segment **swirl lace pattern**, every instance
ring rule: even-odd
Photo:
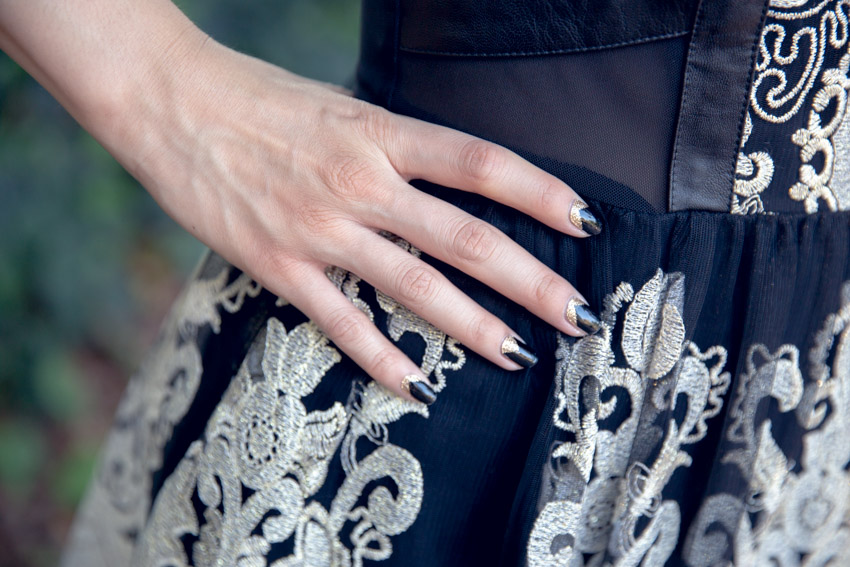
[[[847,93],[850,88],[848,41],[848,16],[850,0],[772,0],[758,44],[758,54],[740,151],[738,157],[730,211],[737,214],[769,213],[765,206],[765,196],[782,190],[805,213],[816,213],[822,205],[831,211],[850,210],[850,121],[846,121]],[[794,160],[795,153],[798,161],[796,180],[789,185],[775,173],[785,160]]]
[[[850,282],[845,282],[842,292],[842,305],[838,312],[827,317],[809,353],[809,379],[804,381],[798,348],[788,343],[771,352],[764,344],[753,345],[747,354],[746,370],[730,410],[731,423],[724,435],[730,446],[721,457],[721,462],[733,467],[745,481],[738,492],[720,492],[705,499],[685,544],[685,556],[690,566],[703,567],[725,564],[730,556],[734,565],[779,565],[796,566],[849,564],[850,559],[850,437],[847,433],[850,428]],[[788,428],[787,421],[794,421],[803,431],[801,447],[783,446],[781,437],[774,436],[774,428]],[[781,416],[764,416],[756,409],[767,401],[777,404]]]
[[[400,398],[374,381],[353,380],[348,399],[309,412],[304,402],[342,357],[311,320],[286,329],[280,319],[269,317],[206,425],[203,438],[193,442],[152,502],[149,496],[154,472],[161,466],[163,449],[175,424],[184,416],[196,392],[202,363],[194,343],[180,338],[203,324],[220,329],[219,307],[235,313],[247,298],[259,295],[260,287],[245,276],[228,285],[229,267],[213,280],[195,279],[166,326],[159,348],[150,353],[151,362],[168,367],[145,367],[133,381],[119,412],[119,425],[108,442],[97,479],[83,507],[64,564],[69,565],[279,566],[283,567],[322,565],[361,566],[365,560],[384,560],[392,555],[391,537],[407,530],[418,516],[423,496],[423,473],[418,459],[407,450],[390,442],[389,425],[407,414],[429,415],[426,405]],[[446,386],[445,372],[461,369],[466,358],[458,343],[389,297],[376,290],[378,306],[387,314],[387,332],[396,342],[406,333],[415,333],[426,343],[420,367],[438,393]],[[326,274],[352,302],[373,319],[372,307],[359,297],[359,277],[333,267]],[[313,498],[325,484],[329,467],[336,458],[346,476],[328,508]],[[414,256],[420,252],[401,239],[390,238]],[[185,376],[181,386],[169,378]],[[187,352],[172,352],[178,344]],[[281,549],[292,551],[281,558]]]
[[[684,300],[684,276],[680,273],[665,274],[661,270],[636,293],[630,284],[622,283],[605,298],[601,332],[578,340],[572,346],[560,335],[557,353],[556,388],[557,403],[552,423],[568,440],[555,442],[544,476],[538,514],[527,545],[527,560],[530,567],[593,565],[664,565],[678,543],[680,524],[679,504],[661,494],[676,469],[692,465],[686,448],[705,438],[708,420],[719,414],[731,377],[724,370],[727,351],[718,345],[704,351],[686,339],[681,313]],[[616,366],[613,342],[616,329],[621,330],[621,346],[627,365]],[[609,395],[616,391],[627,391],[627,396]]]
[[[200,329],[208,327],[216,334],[221,332],[221,311],[235,313],[241,310],[247,299],[257,297],[262,289],[247,276],[239,273],[217,256],[208,253],[201,261],[189,284],[176,302],[154,345],[143,362],[137,374],[133,376],[119,405],[115,419],[101,455],[95,477],[77,514],[63,561],[63,565],[127,565],[136,545],[136,536],[143,531],[149,514],[154,473],[163,466],[163,451],[175,427],[186,414],[198,390],[202,373],[202,359],[197,340]]]
[[[692,449],[704,439],[710,427],[723,431],[716,474],[733,481],[712,485],[685,537],[680,561],[690,567],[843,565],[850,561],[850,350],[850,281],[843,284],[841,309],[826,318],[809,351],[809,380],[804,380],[798,347],[788,343],[772,351],[761,343],[746,349],[746,361],[733,393],[729,373],[724,371],[728,352],[718,345],[704,351],[684,337],[681,313],[685,281],[680,273],[664,274],[661,270],[635,294],[629,283],[622,283],[606,298],[602,332],[570,344],[562,336],[559,342],[553,427],[566,439],[555,442],[544,474],[537,515],[527,546],[528,566],[663,566],[680,543],[681,517],[678,502],[665,492],[674,473],[693,464]],[[791,420],[802,430],[802,438],[774,437],[774,429],[787,431]],[[621,351],[627,365],[618,367],[612,346],[615,330],[621,333]],[[728,392],[731,401],[725,424],[713,420],[720,412]],[[765,402],[775,403],[779,413],[764,415]]]

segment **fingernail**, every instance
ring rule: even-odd
[[[602,229],[602,224],[590,210],[585,202],[581,198],[577,198],[573,201],[569,214],[571,223],[577,228],[590,235],[596,235],[600,233]]]
[[[594,334],[600,330],[601,326],[601,322],[599,318],[588,306],[584,301],[577,297],[573,297],[569,301],[565,311],[565,318],[574,326],[589,334]]]
[[[538,355],[520,339],[512,336],[507,336],[503,341],[501,347],[502,354],[514,362],[526,368],[533,367],[538,361]]]
[[[405,376],[402,380],[401,388],[417,400],[427,405],[432,404],[436,399],[436,395],[434,391],[420,376],[410,374]]]

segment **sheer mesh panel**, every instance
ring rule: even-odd
[[[634,195],[622,194],[633,190],[656,211],[667,211],[668,176],[688,38],[679,37],[636,45],[574,54],[502,58],[464,58],[400,53],[397,85],[391,101],[391,110],[438,122],[508,146],[525,155],[574,165],[600,174],[624,185],[611,184],[611,191],[593,191],[598,199],[617,205],[634,200]],[[574,187],[581,194],[583,187]]]

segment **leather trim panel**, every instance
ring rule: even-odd
[[[403,51],[454,56],[513,56],[564,53],[621,46],[659,39],[675,37],[689,33],[696,7],[696,0],[597,0],[591,1],[547,0],[401,0],[400,47]]]
[[[766,17],[768,0],[757,2],[742,2],[738,0],[701,0],[689,49],[670,174],[669,211],[687,210],[728,211],[734,183],[734,176],[755,60],[757,42]]]

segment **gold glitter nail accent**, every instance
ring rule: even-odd
[[[401,389],[409,394],[410,394],[410,384],[413,382],[422,382],[421,378],[416,375],[407,375],[403,377],[401,384]]]
[[[589,207],[581,198],[576,198],[573,202],[569,214],[571,223],[578,229],[583,230],[582,219],[581,221],[580,211]]]
[[[504,354],[515,353],[519,352],[519,346],[517,340],[511,336],[507,336],[503,341],[501,347],[501,353]]]
[[[577,327],[577,319],[576,306],[581,305],[587,305],[587,303],[576,297],[572,297],[569,301],[565,310],[565,317],[573,326]]]

